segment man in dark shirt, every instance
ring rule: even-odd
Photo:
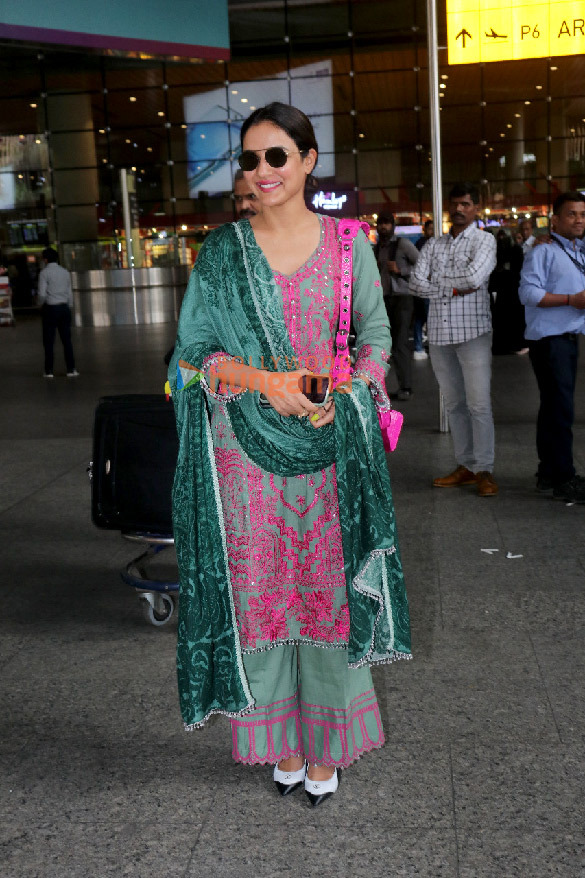
[[[43,342],[45,353],[45,363],[44,378],[53,379],[54,347],[55,337],[57,330],[62,341],[68,378],[73,378],[79,375],[76,369],[71,337],[71,330],[73,298],[70,273],[58,264],[58,252],[50,247],[43,250],[42,255],[45,266],[39,275],[38,300],[42,305]]]
[[[427,219],[423,226],[423,234],[416,240],[415,244],[416,248],[420,251],[424,246],[430,238],[434,237],[434,223],[432,219]]]
[[[413,298],[409,291],[409,280],[412,269],[420,255],[412,242],[405,238],[397,238],[394,232],[395,222],[392,214],[380,214],[377,220],[378,241],[374,250],[380,272],[384,299],[390,323],[392,339],[392,355],[399,387],[398,392],[390,396],[399,400],[408,400],[412,392],[412,355],[409,345],[408,335],[413,313]]]
[[[413,296],[414,311],[413,334],[414,351],[413,358],[416,360],[424,360],[428,359],[428,354],[424,348],[423,339],[423,329],[427,322],[429,309],[429,299],[418,296]],[[423,234],[415,241],[415,246],[420,252],[428,241],[434,236],[434,223],[432,219],[427,219],[423,226]]]

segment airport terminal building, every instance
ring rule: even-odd
[[[418,227],[432,211],[427,6],[423,0],[254,0],[175,2],[171,22],[162,20],[160,7],[149,0],[120,7],[110,2],[101,3],[99,15],[63,2],[46,8],[33,1],[10,11],[11,20],[0,24],[3,89],[0,101],[0,243],[3,259],[35,271],[41,249],[49,243],[58,246],[64,266],[79,273],[129,268],[126,240],[132,241],[135,269],[172,269],[180,286],[208,229],[233,218],[232,182],[237,163],[240,123],[253,108],[276,99],[298,105],[312,117],[320,145],[317,189],[308,196],[323,212],[374,219],[380,211],[393,211],[402,226]],[[516,0],[504,4],[482,0],[438,0],[437,15],[443,188],[459,178],[481,183],[483,220],[514,225],[526,214],[544,228],[554,196],[562,189],[585,187],[585,33],[582,4],[549,0],[527,9]]]

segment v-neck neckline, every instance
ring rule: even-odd
[[[306,260],[291,274],[286,274],[271,267],[262,249],[258,243],[253,229],[249,220],[245,220],[248,224],[251,235],[255,245],[258,249],[267,263],[270,271],[274,278],[280,277],[286,280],[290,280],[297,276],[300,272],[304,271],[310,264],[314,262],[323,245],[324,241],[325,227],[324,216],[320,214],[315,214],[319,220],[320,230],[319,241],[316,247]]]

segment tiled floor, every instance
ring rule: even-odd
[[[338,795],[314,812],[301,793],[283,800],[273,791],[269,770],[232,764],[228,722],[219,718],[197,733],[183,734],[178,713],[174,673],[175,620],[158,630],[146,622],[135,593],[121,582],[118,571],[138,552],[115,532],[98,531],[90,521],[90,489],[85,470],[90,457],[93,410],[99,395],[162,390],[164,354],[174,338],[172,325],[74,330],[79,379],[66,380],[58,352],[55,380],[43,381],[40,325],[31,315],[0,331],[0,364],[3,380],[0,432],[0,499],[2,604],[0,746],[0,874],[5,878],[102,878],[109,875],[142,878],[278,878],[286,876],[529,878],[585,876],[585,705],[585,507],[569,507],[534,493],[534,425],[537,397],[527,357],[500,357],[493,360],[499,497],[479,499],[472,489],[432,490],[431,478],[453,468],[449,436],[438,433],[437,394],[429,362],[415,362],[415,396],[402,406],[406,420],[399,448],[389,459],[413,622],[414,661],[375,671],[388,745],[347,771]],[[585,374],[580,375],[575,446],[581,471],[585,471]]]

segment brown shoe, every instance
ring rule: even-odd
[[[478,496],[492,496],[497,494],[499,490],[497,483],[490,472],[486,471],[477,472],[477,478]]]
[[[454,472],[444,477],[435,478],[433,482],[433,486],[438,487],[455,487],[467,485],[476,484],[478,480],[477,475],[472,472],[465,467],[460,465]]]

